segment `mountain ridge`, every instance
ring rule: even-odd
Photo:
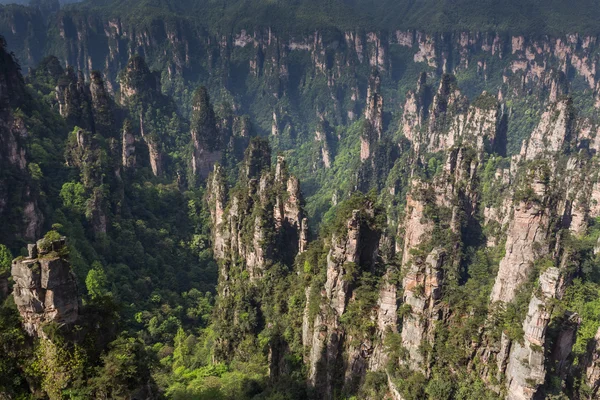
[[[218,0],[204,1],[186,0],[179,2],[168,0],[128,0],[124,1],[106,0],[91,0],[69,6],[66,10],[87,10],[104,13],[111,16],[140,16],[139,11],[142,7],[147,11],[153,9],[167,10],[174,15],[181,17],[199,18],[198,24],[214,31],[270,27],[282,31],[301,32],[329,26],[344,30],[360,27],[364,29],[418,29],[434,33],[468,30],[509,32],[515,34],[540,35],[550,34],[558,35],[576,32],[582,34],[600,34],[595,22],[600,15],[598,8],[600,4],[597,0],[580,0],[567,5],[559,0],[542,1],[538,0],[513,0],[501,3],[491,0],[478,1],[468,0],[404,0],[396,1],[388,0],[378,1],[332,0],[324,2],[311,0],[249,1],[245,0],[229,1]]]

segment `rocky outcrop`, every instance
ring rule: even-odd
[[[461,93],[456,84],[454,77],[449,75],[443,75],[437,91],[433,99],[429,119],[428,136],[425,142],[428,151],[435,152],[448,149],[454,145],[461,131],[461,126],[464,122],[464,115],[468,106],[466,99]]]
[[[515,206],[513,215],[507,232],[506,251],[506,256],[501,260],[498,274],[491,295],[491,301],[509,302],[513,300],[518,286],[527,280],[534,261],[545,254],[544,245],[547,237],[549,220],[548,212],[537,204],[523,201]],[[536,187],[540,189],[534,193],[539,196],[544,194],[544,187],[538,180]]]
[[[554,75],[561,72],[570,80],[577,76],[590,91],[597,92],[597,37],[576,34],[539,37],[512,36],[505,32],[454,31],[433,33],[424,30],[354,30],[340,31],[335,28],[285,34],[271,27],[246,28],[227,32],[201,29],[193,24],[183,15],[151,24],[141,24],[134,18],[99,15],[87,9],[64,10],[52,20],[46,34],[43,24],[36,23],[40,15],[8,15],[0,32],[16,43],[13,47],[26,68],[41,58],[44,49],[61,49],[61,62],[83,72],[88,77],[94,69],[102,71],[111,86],[117,87],[118,76],[132,54],[143,54],[151,65],[163,65],[170,90],[184,91],[187,85],[180,85],[181,80],[195,86],[208,74],[219,70],[218,78],[235,99],[245,98],[243,106],[265,101],[269,106],[259,108],[260,120],[273,119],[274,102],[286,102],[295,90],[310,92],[324,84],[328,93],[312,102],[313,111],[321,112],[334,123],[351,121],[363,112],[364,85],[355,84],[367,80],[370,69],[377,69],[390,83],[390,88],[395,90],[406,72],[426,70],[432,77],[444,73],[467,72],[468,78],[503,85],[502,92],[506,99],[534,93],[544,101],[549,98],[553,101],[560,90]],[[273,121],[276,133],[284,127],[279,121]],[[27,21],[31,27],[26,35],[23,21]],[[250,86],[236,84],[238,77],[240,82],[252,82]],[[94,43],[94,52],[88,49],[88,43]],[[23,37],[33,38],[23,44]]]
[[[164,167],[164,163],[163,150],[158,138],[157,135],[152,133],[145,130],[145,123],[144,119],[140,114],[140,119],[139,123],[141,136],[145,143],[147,147],[151,170],[154,175],[155,176],[159,177],[163,175]]]
[[[403,319],[402,330],[402,345],[408,352],[408,358],[407,362],[412,370],[426,371],[425,358],[421,350],[422,343],[433,343],[433,333],[439,313],[438,304],[441,297],[441,288],[444,275],[442,268],[445,255],[443,249],[435,249],[423,259],[421,256],[413,257],[403,280],[404,293],[403,298],[403,307],[409,307],[409,310]]]
[[[191,121],[191,137],[193,150],[192,157],[192,168],[193,174],[205,180],[212,170],[214,164],[221,160],[221,153],[222,141],[217,132],[216,125],[215,116],[206,87],[200,87],[194,94]]]
[[[115,107],[113,99],[108,91],[102,76],[98,71],[92,71],[90,75],[90,80],[89,87],[94,126],[94,131],[106,138],[114,137],[115,135],[114,129],[115,123],[114,109]]]
[[[404,224],[404,236],[402,256],[402,265],[406,265],[410,262],[411,256],[410,251],[418,247],[430,234],[433,228],[433,224],[428,220],[423,218],[424,214],[425,204],[416,196],[414,196],[409,193],[406,199],[406,208]],[[419,182],[414,181],[411,186],[415,188],[419,186]]]
[[[330,142],[331,142],[331,138],[329,130],[329,125],[324,121],[320,121],[317,128],[315,132],[315,140],[318,144],[320,152],[320,158],[323,165],[327,169],[331,168],[333,161],[333,156],[331,147]]]
[[[531,135],[530,139],[523,144],[520,155],[521,159],[526,160],[530,160],[544,155],[552,155],[560,151],[567,150],[572,138],[572,132],[574,120],[574,116],[571,101],[567,99],[551,105],[548,108],[543,114],[538,125]]]
[[[296,254],[306,248],[307,238],[307,221],[304,217],[303,202],[298,178],[289,174],[284,157],[278,156],[276,165],[274,181],[276,186],[280,187],[282,191],[286,195],[276,197],[274,210],[275,228],[282,231],[282,233],[291,246],[293,246],[290,250],[292,254]]]
[[[398,329],[397,321],[398,317],[397,313],[398,309],[398,298],[397,293],[398,289],[395,283],[391,283],[393,271],[391,269],[386,272],[378,296],[377,304],[376,329],[376,338],[373,352],[369,360],[369,370],[374,371],[380,371],[386,368],[388,364],[390,356],[386,344],[386,338],[389,333],[397,333]]]
[[[210,205],[213,224],[214,249],[217,259],[236,264],[240,262],[249,274],[251,280],[260,279],[263,270],[274,261],[275,241],[286,244],[286,249],[278,253],[290,264],[300,249],[306,247],[306,228],[302,226],[306,221],[302,207],[302,199],[298,179],[289,175],[283,158],[279,157],[275,170],[271,171],[268,164],[270,157],[268,146],[261,141],[253,141],[247,150],[239,185],[247,185],[245,190],[237,190],[230,199],[229,206],[225,205],[226,191],[222,169],[217,166],[209,181],[210,194],[207,199]],[[229,209],[229,215],[224,214],[224,209]],[[274,193],[270,191],[271,187],[275,188]],[[254,223],[248,225],[249,220]]]
[[[573,113],[569,99],[549,106],[529,140],[524,142],[520,155],[516,158],[523,165],[515,193],[516,206],[507,232],[506,253],[501,262],[491,296],[492,303],[497,302],[504,304],[514,300],[518,291],[536,276],[532,276],[534,265],[543,268],[535,286],[522,327],[524,334],[523,339],[512,341],[503,332],[500,350],[497,356],[498,372],[506,375],[507,399],[535,399],[546,381],[550,367],[558,379],[565,379],[566,365],[580,319],[576,314],[566,312],[552,348],[550,362],[547,356],[550,343],[547,333],[556,301],[561,299],[572,278],[573,270],[568,267],[572,251],[564,240],[562,232],[556,232],[556,226],[569,229],[571,235],[578,237],[585,234],[588,193],[591,189],[586,170],[592,166],[584,151],[570,154],[578,146]]]
[[[224,212],[226,205],[226,197],[227,189],[225,185],[225,176],[222,167],[218,165],[215,165],[214,170],[207,184],[207,201],[211,215],[211,219],[213,236],[213,241],[212,245],[214,253],[216,259],[221,259],[225,258],[225,238],[226,232],[223,228],[224,218]]]
[[[481,152],[486,151],[491,152],[497,149],[495,145],[501,122],[501,114],[500,105],[496,98],[492,95],[485,92],[470,105],[461,131],[457,135],[468,143],[472,143],[477,150]]]
[[[367,104],[365,110],[365,123],[363,128],[363,132],[361,136],[361,150],[360,152],[361,160],[364,161],[370,157],[373,150],[373,146],[381,139],[383,131],[383,98],[380,93],[381,87],[381,79],[379,74],[376,69],[372,74],[369,80],[369,85],[367,95]]]
[[[419,136],[415,136],[416,144],[415,152],[435,149],[439,143],[432,146],[432,141],[427,138],[442,134],[438,129],[445,124],[442,120],[451,116],[455,122],[457,143],[446,142],[438,150],[445,150],[443,164],[427,175],[414,173],[406,200],[404,219],[398,235],[404,243],[396,248],[402,251],[401,267],[403,274],[402,289],[402,304],[399,313],[402,317],[401,339],[406,355],[399,361],[411,370],[421,372],[427,376],[430,372],[431,352],[425,349],[435,346],[435,330],[439,320],[448,317],[451,312],[441,301],[444,287],[460,281],[460,265],[464,243],[470,239],[470,231],[480,229],[477,217],[481,195],[479,187],[479,165],[486,151],[492,150],[488,142],[494,138],[497,128],[497,101],[484,105],[480,99],[458,114],[448,108],[448,103],[443,98],[453,97],[457,99],[461,96],[450,89],[452,82],[449,77],[447,83],[443,82],[430,111],[430,117],[425,127],[419,127]]]
[[[158,75],[150,71],[144,58],[140,56],[133,56],[128,60],[125,70],[121,73],[119,81],[120,86],[121,102],[131,101],[140,96],[145,97],[149,97],[156,96],[161,90],[160,80]]]
[[[363,267],[363,222],[356,214],[338,235],[326,238],[328,259],[325,286],[308,289],[322,293],[317,316],[304,313],[303,336],[313,384],[328,394],[362,376],[367,369],[381,370],[388,360],[384,345],[386,332],[397,332],[398,297],[404,298],[402,339],[409,358],[401,366],[428,374],[427,344],[432,345],[437,322],[472,316],[456,314],[442,302],[442,289],[469,279],[461,252],[462,237],[472,226],[479,207],[478,178],[485,152],[496,148],[502,119],[510,116],[499,103],[538,95],[540,104],[552,103],[511,167],[495,165],[491,173],[506,191],[485,190],[495,200],[482,213],[487,227],[497,223],[494,233],[484,232],[488,247],[470,241],[468,251],[484,251],[492,270],[500,269],[489,298],[496,308],[511,303],[525,282],[533,285],[534,264],[546,256],[560,260],[563,249],[556,232],[568,228],[576,235],[585,233],[589,217],[598,216],[597,205],[588,205],[586,196],[600,198],[595,176],[580,190],[571,189],[570,181],[584,181],[564,171],[570,164],[584,172],[594,170],[562,156],[577,149],[584,165],[588,143],[574,143],[576,127],[570,104],[564,101],[565,82],[577,75],[591,93],[598,90],[596,38],[576,35],[530,38],[505,34],[468,32],[433,34],[415,31],[381,32],[320,32],[279,36],[275,29],[236,32],[229,34],[199,32],[183,21],[162,21],[151,29],[114,17],[109,20],[66,12],[60,15],[55,27],[70,65],[87,72],[95,65],[109,78],[105,89],[91,73],[90,94],[94,124],[90,129],[100,130],[96,110],[103,108],[102,98],[131,51],[164,62],[165,91],[174,91],[173,82],[207,74],[223,81],[225,96],[231,99],[233,109],[250,109],[265,131],[270,128],[277,141],[285,141],[298,118],[289,94],[319,93],[302,107],[312,128],[316,118],[338,125],[363,114],[366,122],[361,141],[360,159],[381,161],[374,152],[383,135],[383,94],[413,69],[406,61],[414,62],[437,82],[440,72],[465,72],[459,76],[471,83],[475,73],[482,86],[494,72],[504,74],[489,85],[501,88],[498,95],[486,94],[469,104],[449,74],[443,76],[433,99],[423,73],[415,91],[408,93],[402,113],[402,131],[415,150],[412,186],[423,183],[425,193],[410,192],[396,249],[402,251],[403,287],[400,294],[394,270],[388,265],[377,271],[382,284],[374,289],[378,302],[363,314],[369,317],[368,336],[349,328],[350,306],[358,303],[353,263]],[[234,124],[226,118],[216,121],[205,91],[204,102],[193,105],[191,135],[193,173],[202,179],[214,168],[207,193],[213,226],[212,246],[220,265],[219,294],[233,311],[228,322],[239,327],[253,318],[259,321],[248,330],[264,328],[257,298],[244,298],[259,287],[272,265],[291,270],[293,256],[307,248],[308,227],[303,212],[298,180],[288,174],[281,158],[273,169],[264,145],[251,144],[237,188],[229,190],[223,173],[231,166],[217,166],[232,138],[220,135]],[[547,332],[553,299],[558,300],[567,280],[561,265],[557,263],[542,271],[522,325],[525,335],[522,343],[503,337],[498,357],[501,379],[505,372],[510,397],[529,398],[546,379]],[[132,59],[121,82],[121,100],[126,106],[159,98],[160,83],[138,57]],[[147,146],[154,175],[171,174],[168,145],[143,109],[140,118],[141,137]],[[61,108],[70,119],[78,97],[88,96],[78,77],[58,91]],[[314,133],[320,162],[329,169],[335,156],[327,130],[318,125]],[[131,169],[136,163],[134,127],[122,130],[122,165]],[[23,146],[3,135],[7,158],[24,172],[27,164]],[[91,221],[100,231],[107,230],[99,193],[90,191]],[[277,371],[285,370],[278,362],[289,347],[270,348],[270,361]],[[566,330],[555,359],[562,360],[571,340]],[[80,43],[99,43],[93,56]],[[495,246],[505,249],[498,267]],[[249,310],[232,305],[241,296]],[[369,69],[378,71],[365,86]],[[82,135],[77,142],[85,149],[87,139]],[[395,197],[406,187],[391,189]],[[218,146],[207,143],[214,138],[221,140]],[[393,96],[385,102],[397,108]],[[393,218],[396,203],[388,205]],[[531,121],[538,117],[532,106]],[[380,89],[380,80],[391,86]],[[400,151],[408,149],[403,140]]]
[[[331,399],[335,389],[343,386],[350,387],[363,376],[369,367],[370,360],[374,350],[374,345],[365,333],[351,328],[359,321],[344,321],[345,315],[357,299],[354,292],[356,275],[372,269],[376,261],[377,250],[380,234],[372,229],[369,220],[374,217],[375,210],[367,205],[365,209],[353,210],[342,231],[334,233],[330,239],[330,249],[327,255],[326,281],[319,300],[318,311],[313,321],[305,320],[310,316],[305,313],[304,326],[312,326],[312,330],[306,329],[304,342],[306,347],[308,368],[308,383],[316,389],[322,399]],[[395,307],[395,300],[388,299],[385,294],[376,307],[378,311],[371,317],[381,314],[381,323],[384,330],[396,316],[387,314]],[[372,366],[379,367],[380,357]],[[356,318],[371,318],[367,315],[362,316],[356,315]],[[389,288],[383,292],[394,292]]]
[[[475,148],[481,153],[485,151],[490,152],[494,150],[494,143],[499,132],[501,119],[500,105],[494,96],[484,92],[469,105],[465,96],[460,93],[453,76],[449,75],[444,75],[435,94],[431,101],[431,89],[426,82],[426,77],[423,73],[418,81],[417,90],[408,92],[404,108],[401,124],[403,134],[411,143],[416,154],[423,152],[436,152],[449,150],[454,146],[464,143]]]
[[[0,111],[0,167],[5,171],[11,171],[12,175],[0,180],[0,216],[8,221],[12,220],[18,228],[17,232],[10,232],[11,228],[5,232],[6,237],[5,244],[9,241],[8,237],[16,235],[31,239],[40,234],[44,218],[38,203],[36,186],[29,175],[27,155],[23,141],[27,138],[28,132],[22,120],[16,119],[10,110]],[[14,203],[12,199],[20,199],[19,203]],[[19,210],[18,215],[13,213]]]
[[[137,23],[128,17],[99,16],[85,9],[63,11],[52,21],[46,34],[42,16],[38,10],[7,10],[5,17],[6,25],[0,33],[13,40],[19,57],[30,66],[40,59],[46,40],[65,51],[63,63],[88,71],[105,69],[115,76],[127,60],[129,48],[153,58],[170,60],[167,67],[170,74],[175,75],[190,71],[197,73],[198,56],[194,50],[199,48],[208,55],[203,67],[212,69],[229,65],[230,60],[244,53],[243,63],[248,75],[276,77],[284,80],[289,74],[289,53],[301,54],[311,61],[311,66],[318,74],[335,76],[337,64],[329,57],[333,48],[335,56],[348,66],[356,65],[378,69],[384,72],[393,71],[405,62],[422,63],[433,71],[453,72],[480,63],[485,69],[481,56],[508,62],[506,76],[518,75],[526,84],[539,81],[544,67],[551,65],[559,70],[579,74],[592,89],[597,81],[594,52],[597,47],[596,37],[574,34],[539,37],[511,36],[502,32],[484,32],[457,30],[435,33],[428,32],[426,27],[421,30],[373,30],[365,32],[361,30],[334,31],[295,32],[288,35],[278,35],[277,30],[262,26],[252,30],[242,29],[232,32],[207,32],[186,21],[187,14],[159,23],[160,29]],[[406,52],[406,60],[401,61],[391,56],[396,49]],[[96,43],[94,53],[81,43]],[[482,80],[487,78],[484,69],[481,73]],[[22,37],[33,38],[24,43]]]
[[[599,393],[600,387],[600,327],[598,330],[594,338],[589,345],[587,365],[586,364],[585,375],[587,381],[592,390],[591,397],[589,398],[593,398]]]
[[[125,169],[134,168],[137,162],[136,155],[136,140],[131,122],[128,120],[126,120],[123,125],[122,132],[122,151],[121,153],[122,165]]]
[[[17,238],[24,238],[32,240],[40,235],[44,217],[38,204],[37,186],[30,176],[28,158],[26,148],[26,142],[30,134],[23,119],[15,115],[14,109],[24,107],[29,98],[25,90],[25,86],[16,61],[5,49],[6,44],[0,37],[0,170],[4,172],[0,182],[0,219],[5,222],[4,228],[0,234],[0,241],[7,244],[12,242]]]
[[[41,65],[42,70],[36,73],[44,74],[50,79],[56,81],[55,96],[60,115],[64,117],[70,127],[78,127],[94,133],[98,133],[107,138],[115,136],[114,128],[115,122],[115,105],[101,73],[97,71],[91,71],[89,83],[86,81],[82,71],[75,72],[74,68],[68,67],[64,71],[56,59],[52,58]]]
[[[18,106],[21,102],[27,98],[24,82],[17,60],[8,51],[6,42],[4,38],[0,38],[0,109],[4,110],[9,107]]]
[[[378,72],[374,71],[369,80],[365,113],[365,119],[370,123],[372,128],[378,139],[380,139],[383,132],[383,98],[380,92],[381,90],[381,78]]]
[[[108,200],[100,187],[92,188],[91,196],[86,205],[89,211],[87,216],[91,224],[93,232],[97,235],[103,234],[104,236],[107,232],[108,224]]]
[[[458,138],[461,134],[466,120],[467,109],[468,105],[466,99],[460,92],[453,77],[449,75],[444,75],[441,81],[432,103],[429,115],[429,123],[428,134],[424,141],[426,146],[427,151],[434,152],[450,149],[457,142]]]
[[[67,68],[64,75],[58,81],[55,91],[60,113],[67,121],[72,126],[76,126],[90,131],[94,131],[94,121],[92,111],[90,87],[86,84],[83,73],[80,71],[76,73],[72,68]]]
[[[532,399],[536,393],[539,385],[543,384],[546,376],[546,361],[544,353],[544,347],[546,339],[546,331],[550,318],[550,311],[545,301],[550,298],[555,298],[560,276],[557,268],[551,267],[541,275],[539,285],[539,295],[535,293],[529,304],[527,315],[523,325],[523,329],[525,333],[523,344],[517,341],[513,343],[506,371],[506,380],[508,388],[508,394],[507,399],[513,400]]]
[[[160,76],[149,69],[143,57],[139,56],[134,56],[129,59],[126,67],[119,76],[121,104],[129,109],[133,118],[139,118],[140,135],[147,148],[150,166],[155,176],[163,176],[168,166],[167,156],[169,150],[165,148],[167,142],[164,138],[164,124],[171,120],[173,113],[177,114],[177,109],[170,98],[164,95],[161,90]]]
[[[43,50],[46,44],[47,38],[47,26],[45,17],[38,7],[22,7],[24,6],[13,7],[2,5],[0,8],[0,19],[4,22],[0,28],[0,36],[5,39],[10,42],[11,50],[16,52],[17,56],[21,63],[32,67],[42,60],[43,56]]]
[[[526,168],[519,187],[516,192],[514,213],[507,232],[506,249],[506,256],[501,260],[498,274],[491,295],[491,302],[501,301],[505,303],[512,301],[519,286],[526,281],[534,261],[549,252],[547,241],[550,218],[558,211],[549,204],[549,197],[548,188],[551,170],[557,175],[554,162],[554,155],[565,150],[563,146],[568,146],[571,139],[571,128],[573,121],[568,101],[564,101],[550,106],[544,114],[529,140],[524,142],[520,154],[520,159],[524,161],[540,160]]]
[[[553,345],[550,360],[545,354],[551,342],[548,337],[547,331],[550,327],[550,322],[557,300],[561,300],[572,277],[572,273],[567,266],[570,261],[570,249],[566,249],[562,254],[560,263],[555,266],[548,267],[539,277],[539,282],[532,295],[523,327],[524,336],[523,341],[516,341],[511,345],[509,358],[505,373],[508,390],[507,398],[518,400],[536,398],[545,382],[550,368],[557,379],[565,380],[568,368],[568,362],[575,340],[576,333],[581,321],[577,313],[566,312]],[[561,247],[560,237],[557,248]],[[577,229],[577,225],[571,228]]]
[[[44,328],[47,324],[54,323],[60,325],[73,325],[78,320],[79,300],[76,280],[67,257],[67,250],[65,238],[53,241],[43,239],[32,245],[28,246],[29,253],[28,257],[15,259],[12,264],[11,272],[14,282],[13,293],[14,299],[22,319],[24,328],[30,336],[41,337],[47,337]]]
[[[89,199],[86,204],[86,216],[90,222],[93,230],[95,234],[106,234],[108,222],[108,201],[101,187],[103,184],[108,183],[108,176],[109,166],[106,160],[105,150],[102,144],[91,133],[84,130],[78,130],[71,133],[68,140],[66,148],[65,155],[67,165],[75,168],[79,171],[80,179],[85,191],[85,194]]]
[[[462,228],[476,213],[478,196],[476,188],[476,175],[478,159],[474,150],[460,147],[447,153],[447,158],[443,171],[429,183],[414,179],[407,199],[403,232],[404,241],[402,257],[403,281],[402,329],[401,334],[403,347],[407,350],[408,355],[404,362],[414,371],[428,372],[427,354],[422,351],[424,342],[433,345],[435,325],[445,311],[439,307],[444,280],[454,282],[458,280],[457,266],[460,259],[460,253]],[[443,229],[448,236],[443,244],[431,241],[436,231],[440,234]]]
[[[231,357],[240,341],[240,332],[253,335],[257,333],[240,320],[239,314],[243,312],[262,316],[260,300],[254,298],[264,286],[262,281],[272,268],[282,268],[282,273],[290,273],[296,255],[306,249],[308,224],[304,214],[298,179],[289,174],[283,158],[279,157],[275,168],[270,167],[270,149],[267,142],[261,139],[253,139],[250,143],[241,166],[237,185],[228,191],[223,168],[217,164],[208,179],[207,201],[212,220],[212,245],[215,257],[219,263],[218,305],[219,319],[223,325],[219,328],[222,338],[218,344],[219,357]],[[275,338],[271,350],[273,371],[284,370],[285,343]],[[257,320],[257,324],[266,324],[270,321]],[[240,297],[247,298],[244,302],[238,303]],[[232,331],[236,332],[234,336],[230,335]]]
[[[407,196],[404,226],[404,242],[401,265],[405,273],[402,284],[403,290],[403,307],[408,310],[402,321],[402,345],[408,351],[409,357],[407,361],[416,371],[422,369],[423,358],[419,351],[420,346],[429,325],[426,321],[427,316],[423,315],[426,308],[433,309],[435,301],[439,299],[439,290],[434,294],[429,284],[428,298],[424,298],[425,294],[425,281],[432,283],[436,280],[436,286],[440,285],[442,277],[440,267],[443,259],[434,255],[427,260],[434,263],[429,269],[425,266],[426,260],[419,256],[415,257],[414,252],[427,242],[434,228],[434,223],[425,217],[426,202],[422,200],[419,191],[425,190],[418,181],[413,181],[412,185],[413,191]],[[436,276],[429,275],[430,271]],[[431,298],[433,293],[435,298]]]
[[[427,75],[422,72],[417,83],[417,89],[414,91],[411,90],[406,93],[406,100],[403,108],[402,123],[401,121],[403,135],[412,143],[415,148],[415,153],[419,153],[419,147],[421,140],[421,127],[423,127],[428,116],[430,104],[432,99],[431,88],[427,83]]]
[[[576,313],[566,312],[561,323],[561,327],[554,342],[549,360],[545,353],[550,344],[547,335],[553,310],[556,305],[556,301],[562,299],[566,288],[572,279],[571,272],[567,266],[570,261],[570,249],[566,249],[562,254],[560,263],[548,267],[541,274],[530,301],[523,327],[524,336],[522,341],[515,341],[510,348],[510,354],[505,374],[508,390],[507,398],[516,400],[533,399],[538,395],[540,387],[545,383],[550,366],[558,379],[565,380],[567,369],[567,362],[574,344],[577,330],[581,321]],[[556,248],[560,248],[560,239]]]

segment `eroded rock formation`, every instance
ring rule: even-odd
[[[264,278],[274,266],[289,271],[297,254],[306,249],[308,228],[304,212],[298,179],[289,174],[283,158],[279,157],[274,168],[270,167],[270,149],[265,140],[255,139],[250,142],[241,166],[238,184],[230,190],[227,188],[223,169],[217,164],[208,180],[208,193],[207,200],[213,224],[212,241],[215,257],[219,263],[219,289],[221,317],[224,324],[232,324],[239,327],[244,333],[257,333],[241,327],[239,303],[235,306],[237,293],[243,290],[248,302],[255,305],[251,313],[257,313],[260,306],[252,295],[262,287]],[[230,357],[239,343],[239,338],[232,338],[224,335],[219,344],[223,357]],[[277,348],[273,348],[273,366],[275,372],[280,362],[277,355],[284,357],[286,353]],[[255,288],[250,291],[241,288],[249,285]],[[231,331],[231,326],[223,326],[223,331]]]
[[[12,264],[11,273],[14,281],[13,294],[16,304],[22,319],[24,328],[30,336],[47,337],[43,327],[50,323],[55,323],[61,325],[73,325],[78,319],[79,302],[77,284],[68,259],[65,238],[53,241],[43,239],[34,244],[28,246],[29,257],[15,259]]]
[[[320,296],[308,300],[319,303],[307,306],[318,307],[314,320],[310,320],[310,313],[305,312],[303,326],[305,327],[303,337],[309,370],[307,378],[310,385],[315,387],[324,399],[332,398],[336,388],[341,386],[351,388],[358,384],[369,368],[379,368],[383,360],[381,353],[377,352],[377,359],[372,359],[376,344],[369,337],[368,333],[353,328],[359,319],[378,319],[378,325],[376,329],[381,339],[389,326],[393,326],[395,319],[393,312],[396,306],[394,289],[388,286],[382,288],[378,302],[368,315],[354,314],[361,295],[354,292],[358,289],[356,280],[363,271],[372,271],[377,261],[377,252],[380,234],[373,224],[376,210],[366,203],[365,208],[353,210],[342,231],[333,233],[330,242],[326,265],[326,280]],[[353,315],[354,321],[348,321],[349,315]]]
[[[192,157],[192,168],[193,174],[204,180],[212,170],[214,164],[221,160],[221,156],[222,138],[219,137],[216,126],[215,116],[209,98],[207,88],[201,87],[195,92],[194,96],[191,120],[191,134],[193,150]]]
[[[14,109],[24,106],[24,102],[29,98],[17,63],[12,56],[6,50],[6,44],[0,37],[0,169],[5,174],[0,181],[0,219],[5,222],[3,231],[0,235],[0,240],[4,243],[9,243],[20,237],[32,240],[40,235],[44,218],[38,203],[38,189],[30,174],[26,143],[29,136],[29,132],[23,119],[14,113]]]

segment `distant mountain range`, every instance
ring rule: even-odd
[[[575,2],[567,2],[560,0],[509,0],[502,2],[491,0],[334,0],[325,1],[309,0],[248,1],[242,0],[86,0],[76,7],[80,10],[86,9],[116,16],[144,19],[151,15],[173,15],[191,17],[200,25],[226,29],[249,28],[260,26],[276,27],[286,31],[308,30],[317,28],[334,27],[347,30],[359,27],[367,29],[422,29],[434,32],[455,31],[459,30],[498,31],[527,34],[597,33],[600,9],[598,0],[579,0]],[[62,4],[73,0],[61,0]]]
[[[0,4],[4,5],[9,4],[29,5],[30,4],[30,0],[0,0]],[[68,4],[80,2],[82,0],[59,0],[60,5],[61,4]]]

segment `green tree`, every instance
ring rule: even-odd
[[[84,213],[86,209],[86,204],[87,200],[85,194],[85,189],[82,183],[76,182],[66,182],[62,187],[60,192],[60,196],[63,201],[63,206],[75,212],[80,213]]]
[[[1,244],[0,245],[0,273],[2,273],[9,270],[10,269],[13,257],[10,251],[5,245]]]
[[[92,300],[97,300],[107,295],[107,279],[103,268],[101,264],[97,261],[92,264],[92,269],[88,273],[85,281],[87,290],[89,295]]]
[[[434,400],[448,400],[452,398],[454,390],[454,385],[452,381],[448,379],[448,377],[441,374],[435,374],[433,378],[428,383],[425,391],[429,399]]]
[[[29,171],[32,178],[36,181],[41,181],[43,178],[43,174],[41,169],[39,165],[35,163],[29,163],[28,166]]]
[[[90,382],[92,390],[96,393],[96,398],[129,399],[132,392],[137,391],[141,393],[151,390],[151,382],[150,369],[152,365],[152,359],[146,351],[142,342],[133,338],[120,337],[109,345],[110,350],[106,355],[102,357],[103,365],[98,369],[97,374]]]

